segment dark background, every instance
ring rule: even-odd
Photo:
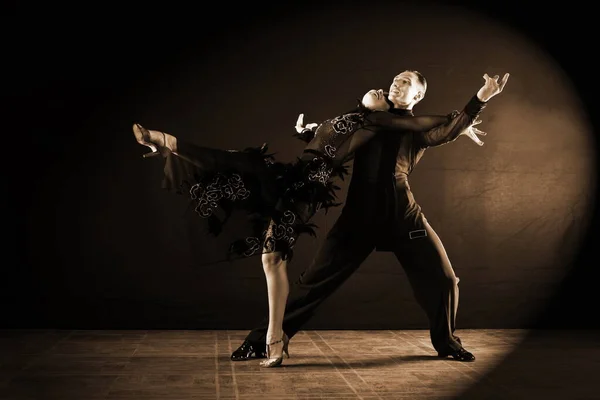
[[[186,201],[160,189],[161,162],[140,157],[147,150],[135,142],[130,126],[136,121],[151,129],[162,129],[199,144],[230,149],[269,143],[280,159],[293,159],[303,145],[290,137],[298,113],[305,112],[306,122],[319,121],[348,109],[370,88],[388,88],[393,76],[405,69],[420,69],[430,82],[427,96],[415,109],[416,114],[443,114],[462,107],[483,83],[482,75],[512,73],[506,88],[482,114],[485,145],[481,148],[463,137],[448,146],[428,150],[411,178],[411,186],[427,217],[442,238],[461,283],[460,328],[598,328],[594,274],[597,221],[595,204],[596,186],[597,74],[593,51],[591,13],[573,3],[556,8],[526,10],[511,3],[484,5],[388,2],[342,3],[287,3],[283,6],[216,4],[214,10],[145,5],[130,11],[118,6],[92,3],[81,9],[54,4],[43,6],[16,2],[7,16],[10,40],[5,39],[3,101],[3,200],[5,234],[0,291],[2,328],[249,329],[266,315],[266,286],[258,258],[230,265],[199,266],[210,254],[210,242],[184,216]],[[401,267],[391,254],[376,253],[323,307],[306,329],[424,329],[427,322],[414,301]],[[325,229],[333,223],[340,210],[314,220],[323,228],[318,239],[302,238],[288,273],[293,281],[310,261]]]

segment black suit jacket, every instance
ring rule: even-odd
[[[410,231],[423,228],[421,207],[415,201],[408,184],[408,177],[428,147],[439,146],[453,141],[474,122],[486,104],[473,96],[461,112],[454,112],[447,123],[425,132],[403,132],[381,130],[355,153],[353,170],[345,205],[342,211],[343,218],[351,218],[357,229],[366,229],[371,231],[370,237],[376,242],[377,250],[384,251],[392,250],[392,246],[398,235],[407,235]],[[390,112],[397,114],[412,115],[411,111],[391,108]]]

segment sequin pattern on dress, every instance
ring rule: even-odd
[[[315,157],[309,164],[307,167],[307,176],[310,181],[315,181],[325,185],[329,179],[333,170],[323,158]]]
[[[284,243],[289,248],[293,247],[296,240],[296,232],[294,228],[294,224],[296,221],[296,216],[291,210],[286,210],[278,221],[271,220],[271,221],[267,229],[263,234],[264,239],[262,241],[257,237],[247,237],[245,240],[248,248],[243,252],[244,256],[249,257],[261,251],[261,244],[265,253],[275,252],[279,250],[277,244],[280,243]]]
[[[333,129],[336,133],[345,135],[346,134],[353,132],[364,119],[362,114],[358,113],[349,113],[337,117],[332,119],[331,122]]]
[[[201,182],[194,184],[190,189],[190,196],[196,203],[195,212],[199,214],[202,218],[207,218],[211,216],[219,206],[219,202],[223,200],[238,201],[247,199],[251,193],[246,187],[240,175],[235,173],[228,175],[219,173],[213,179],[211,183],[205,185]]]

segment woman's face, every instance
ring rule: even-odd
[[[376,90],[374,89],[367,92],[363,97],[361,101],[365,107],[373,111],[385,111],[389,109],[389,104],[387,103],[382,89]]]

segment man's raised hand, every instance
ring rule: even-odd
[[[471,125],[465,130],[460,134],[468,137],[480,146],[483,146],[484,142],[480,140],[478,136],[476,135],[484,136],[488,134],[474,127],[474,126],[479,124],[482,122],[479,118],[478,120],[474,121],[472,125]]]
[[[487,73],[483,77],[485,81],[484,85],[480,88],[477,94],[478,99],[483,102],[486,102],[493,97],[501,92],[506,84],[510,75],[509,73],[506,73],[501,80],[498,80],[500,76],[496,75],[491,79]]]

